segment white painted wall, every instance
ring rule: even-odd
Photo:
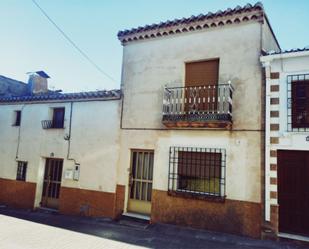
[[[267,78],[266,84],[269,96],[268,99],[273,98],[279,98],[280,105],[272,106],[270,105],[270,101],[267,102],[266,113],[267,120],[266,125],[268,129],[265,138],[266,149],[265,158],[265,187],[266,191],[265,196],[265,210],[266,208],[265,217],[266,220],[270,220],[270,205],[277,205],[277,199],[270,199],[270,191],[277,191],[277,185],[271,185],[269,179],[271,177],[278,177],[275,171],[270,172],[270,164],[277,164],[277,158],[270,158],[270,150],[304,150],[309,151],[309,142],[306,138],[309,136],[309,132],[300,131],[298,132],[288,131],[287,122],[288,117],[287,110],[288,112],[287,103],[288,100],[287,95],[287,88],[288,86],[287,79],[289,75],[309,74],[309,52],[298,52],[296,53],[288,53],[280,55],[272,55],[261,57],[261,61],[266,69],[266,75],[270,75],[270,72],[279,72],[281,78],[277,79],[273,79]],[[279,132],[269,130],[269,123],[279,123]],[[270,111],[279,111],[280,115],[279,118],[270,118]],[[279,144],[270,144],[270,137],[279,137]],[[271,85],[279,85],[279,92],[271,92],[270,89]]]
[[[52,152],[55,158],[64,158],[62,181],[62,186],[87,189],[108,192],[115,192],[116,174],[119,150],[119,107],[120,100],[74,102],[72,112],[71,149],[69,157],[75,159],[80,165],[80,177],[79,181],[64,179],[64,174],[65,170],[74,168],[74,160],[67,160],[68,142],[63,138],[69,133],[70,113],[71,103],[43,103],[19,105],[0,105],[0,130],[2,131],[0,135],[0,178],[16,179],[17,162],[15,160],[18,143],[18,135],[20,127],[20,138],[18,156],[18,160],[24,161],[28,162],[27,178],[26,181],[37,183],[36,206],[40,202],[42,189],[43,177],[46,157],[51,157]],[[52,107],[65,107],[65,116],[64,129],[42,129],[41,120],[47,120],[52,118]],[[13,120],[14,110],[22,110],[22,116],[21,127],[12,126]]]

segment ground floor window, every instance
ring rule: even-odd
[[[23,181],[27,180],[26,179],[27,166],[27,162],[22,161],[18,161],[17,169],[17,173],[16,180]]]
[[[188,193],[198,195],[213,196],[217,196],[221,197],[225,196],[225,167],[226,157],[224,149],[208,148],[180,147],[170,147],[169,164],[169,178],[168,187],[169,191],[181,193]]]

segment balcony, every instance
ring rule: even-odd
[[[62,122],[56,122],[53,120],[42,120],[41,122],[43,130],[44,129],[62,129],[64,128],[64,124],[62,120]]]
[[[207,128],[230,129],[232,125],[232,99],[234,90],[231,84],[224,84],[190,87],[167,87],[164,89],[163,106],[163,119],[162,121],[165,126],[169,128],[186,127],[188,128],[193,127]]]

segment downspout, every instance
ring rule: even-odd
[[[25,104],[24,104],[21,109],[21,120],[18,130],[18,137],[17,144],[16,153],[15,160],[17,161],[19,157],[19,150],[20,144],[21,128],[22,123],[23,109],[25,108]]]
[[[71,141],[71,137],[72,121],[73,105],[73,103],[75,102],[71,101],[70,104],[70,112],[69,127],[69,133],[67,137],[64,139],[68,141],[67,159],[68,160],[72,160],[76,165],[76,160],[74,158],[70,158]]]
[[[270,88],[270,62],[265,62],[264,61],[263,66],[265,69],[266,86],[265,111],[265,219],[266,221],[270,221],[270,101],[271,97]]]

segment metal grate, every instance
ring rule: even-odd
[[[22,161],[18,161],[17,169],[17,173],[16,180],[23,181],[27,180],[26,179],[27,163],[27,162]]]
[[[169,175],[168,188],[169,192],[203,196],[224,197],[225,195],[225,183],[226,153],[225,149],[211,148],[178,147],[170,147],[169,156]]]
[[[309,104],[308,100],[309,101],[306,97],[306,87],[309,88],[309,74],[301,74],[297,75],[288,75],[287,78],[287,131],[294,132],[305,132],[309,131],[309,123],[300,119],[308,120],[309,114],[307,108]],[[297,88],[297,84],[300,84],[304,85],[304,96],[300,93],[293,93]]]

